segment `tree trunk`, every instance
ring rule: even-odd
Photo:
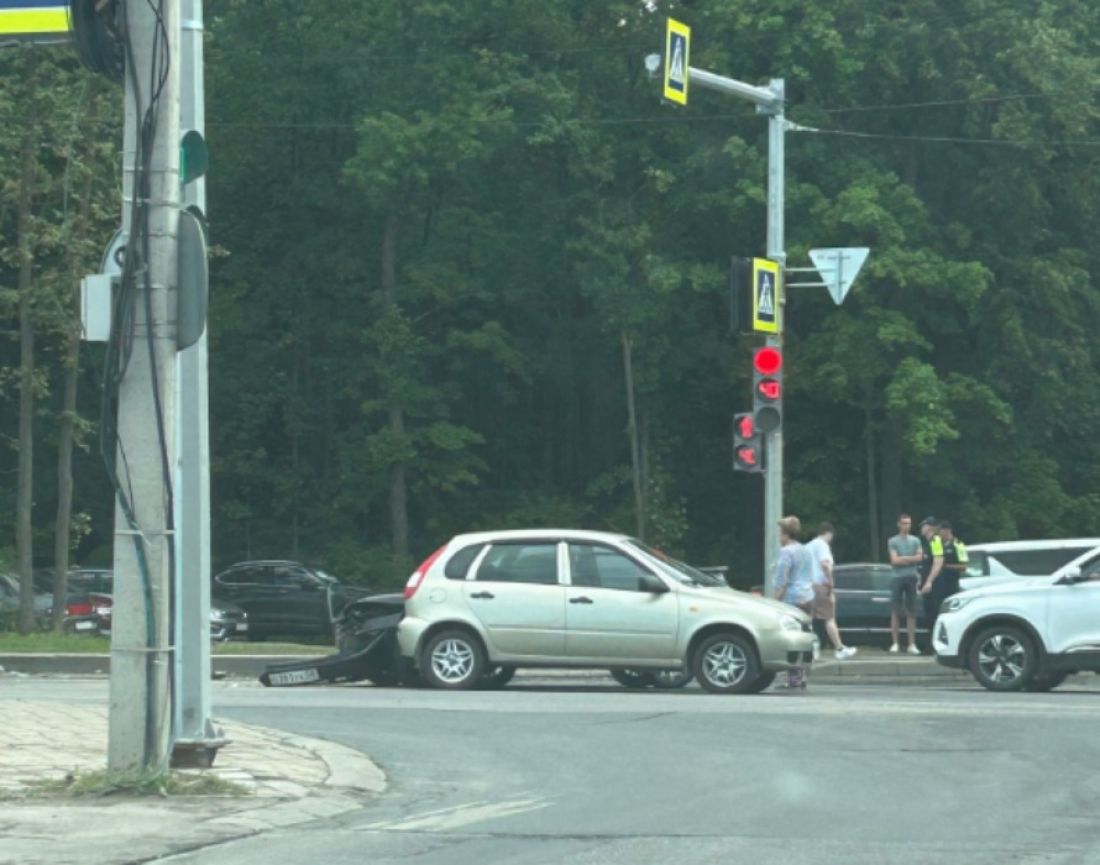
[[[888,419],[885,427],[881,445],[882,457],[882,473],[880,511],[883,526],[891,530],[895,520],[905,507],[902,494],[903,457],[901,433],[897,419]]]
[[[406,557],[409,553],[407,487],[406,469],[403,461],[397,460],[390,468],[390,504],[392,549],[397,556]],[[387,307],[397,306],[396,260],[399,220],[395,213],[386,217],[383,236],[381,262],[383,295]],[[394,398],[388,409],[390,429],[397,441],[403,440],[405,431],[404,412],[400,403]]]
[[[865,407],[865,433],[866,469],[868,496],[868,509],[871,557],[873,561],[879,561],[881,554],[881,548],[879,520],[879,499],[872,411],[869,402]]]
[[[33,545],[32,528],[33,488],[33,422],[35,395],[34,327],[32,317],[32,206],[37,144],[33,125],[28,125],[23,142],[21,181],[17,233],[20,346],[20,405],[16,541],[21,583],[18,629],[21,634],[28,634],[34,627]]]
[[[60,423],[58,451],[58,502],[55,522],[54,545],[54,574],[52,623],[54,630],[61,631],[64,622],[67,591],[67,573],[69,569],[69,554],[71,543],[71,518],[73,494],[72,456],[73,452],[81,337],[79,329],[75,329],[69,334],[66,352],[63,406]]]
[[[66,245],[69,252],[70,310],[72,317],[65,350],[63,404],[60,419],[58,450],[58,497],[54,536],[54,573],[52,615],[52,626],[55,631],[62,631],[66,611],[67,575],[70,565],[72,501],[74,492],[72,464],[77,407],[81,339],[80,302],[79,283],[82,263],[77,252],[77,241],[84,239],[90,227],[93,172],[86,170],[82,186],[82,192],[74,231],[69,232]],[[94,122],[95,112],[89,112],[89,120]],[[72,147],[70,142],[70,161]]]
[[[636,535],[641,540],[645,539],[646,520],[645,505],[645,492],[643,485],[641,457],[635,403],[634,379],[632,364],[632,354],[633,348],[632,339],[625,330],[621,335],[628,416],[628,433],[630,444],[633,484],[635,504]]]

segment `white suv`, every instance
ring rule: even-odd
[[[1070,673],[1090,670],[1100,672],[1100,551],[1092,550],[1047,577],[1021,578],[960,593],[945,600],[932,637],[938,661],[946,666],[968,669],[980,684],[993,691],[1027,690],[1042,691],[1057,687]]]

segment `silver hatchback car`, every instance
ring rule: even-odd
[[[708,691],[719,693],[756,693],[768,687],[778,672],[811,662],[817,645],[808,616],[791,606],[736,591],[636,540],[622,535],[574,530],[528,530],[459,535],[431,555],[410,577],[405,590],[406,612],[397,629],[401,655],[414,664],[432,687],[463,689],[505,680],[518,667],[625,668],[663,670],[686,667]]]

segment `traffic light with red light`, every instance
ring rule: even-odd
[[[752,413],[742,413],[734,415],[733,432],[733,461],[735,470],[758,473],[764,471],[763,446],[763,438],[758,431]]]
[[[783,357],[780,349],[773,346],[766,346],[756,350],[753,357],[753,418],[755,429],[758,434],[769,434],[779,429],[782,421],[782,398],[783,384],[782,379]]]

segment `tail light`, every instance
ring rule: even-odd
[[[409,578],[404,589],[404,597],[406,600],[411,599],[421,585],[424,577],[432,565],[445,550],[448,544],[444,544],[423,561],[420,565]]]
[[[81,616],[90,615],[93,609],[91,603],[86,601],[70,603],[66,605],[66,614],[70,616]]]

